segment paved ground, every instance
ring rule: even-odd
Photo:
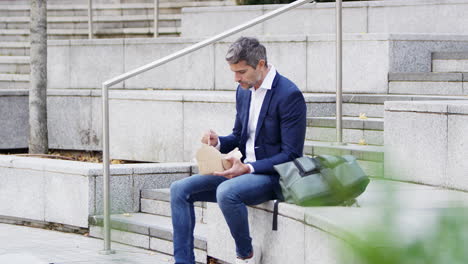
[[[166,255],[132,247],[116,243],[112,243],[112,247],[116,252],[116,254],[108,255],[102,255],[98,253],[103,247],[103,242],[102,240],[79,235],[28,227],[5,224],[0,224],[0,264],[8,264],[81,264],[87,263],[98,264],[109,264],[113,263],[130,264],[167,264],[172,263],[172,257]]]

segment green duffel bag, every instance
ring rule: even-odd
[[[363,192],[369,183],[369,179],[356,161],[356,158],[350,155],[339,156],[325,155],[320,155],[314,158],[304,156],[296,159],[293,161],[273,166],[280,175],[280,184],[285,202],[296,204],[302,206],[314,206],[337,205],[342,204],[357,197]]]
[[[305,156],[286,163],[273,166],[280,176],[280,181],[284,202],[295,204],[301,206],[320,206],[343,205],[353,203],[358,196],[364,192],[369,182],[369,179],[357,162],[355,157],[350,155],[339,156],[327,155],[320,155],[314,158]],[[276,230],[277,225],[278,201],[276,201],[274,211],[273,230]]]

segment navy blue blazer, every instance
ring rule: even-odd
[[[277,73],[272,84],[271,90],[268,90],[265,96],[258,119],[255,138],[255,149],[256,161],[251,163],[256,173],[261,174],[278,175],[272,166],[283,163],[294,159],[303,155],[303,151],[306,129],[306,104],[302,93],[294,83],[288,79]],[[245,155],[246,142],[248,138],[248,121],[251,95],[251,91],[238,86],[236,94],[236,108],[237,112],[234,127],[231,135],[219,137],[221,146],[220,152],[227,153],[237,147],[242,152],[244,159]]]

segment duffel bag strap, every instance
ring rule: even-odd
[[[280,202],[280,200],[275,200],[274,204],[273,217],[273,224],[272,229],[273,231],[277,231],[278,229],[278,206]]]

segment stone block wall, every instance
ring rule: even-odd
[[[72,226],[88,228],[88,216],[103,213],[102,172],[102,164],[24,157],[0,155],[0,218],[2,216],[64,224]],[[111,213],[140,212],[140,190],[145,189],[168,188],[173,181],[189,176],[192,172],[192,164],[186,163],[170,163],[166,164],[133,164],[111,165]]]
[[[394,102],[385,102],[385,177],[391,179],[415,182],[468,191],[468,166],[466,160],[468,156],[468,137],[466,132],[468,128],[468,101],[445,101]]]

